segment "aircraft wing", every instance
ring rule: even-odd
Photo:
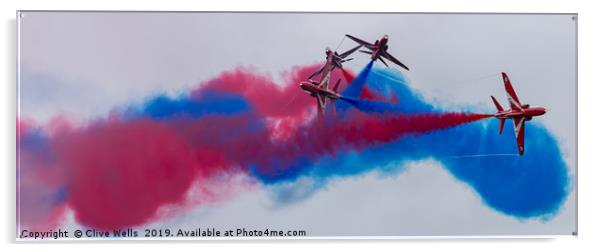
[[[351,39],[359,44],[364,46],[372,50],[373,48],[374,50],[374,45],[370,43],[355,37],[350,35],[346,34],[346,38],[347,37]]]
[[[514,90],[508,77],[506,73],[502,72],[502,75],[506,92],[507,96],[510,106],[513,111],[523,111],[522,106]]]
[[[371,51],[361,50],[358,51],[366,54],[370,55],[373,53]]]
[[[379,56],[378,58],[387,68],[388,66],[388,64],[384,61],[382,57]]]
[[[382,56],[394,63],[405,69],[409,71],[409,68],[402,63],[398,60],[392,56],[392,55],[385,51],[383,51],[383,55]]]
[[[519,155],[523,156],[524,150],[524,141],[525,121],[525,116],[518,118],[517,117],[513,118],[514,125],[514,129],[517,143],[519,152]]]
[[[310,76],[308,79],[311,79],[320,73],[324,70],[326,65],[323,65],[323,66]]]
[[[359,45],[339,55],[340,58],[343,59],[344,59],[350,55],[362,46],[363,45]]]

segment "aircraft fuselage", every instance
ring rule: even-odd
[[[308,81],[304,81],[300,83],[300,88],[305,92],[313,96],[319,95],[331,99],[335,100],[340,98],[339,94],[329,89],[321,88],[315,83]]]
[[[332,51],[328,50],[326,54],[327,54],[326,60],[328,65],[329,64],[334,70],[335,66],[337,68],[342,68],[342,63],[341,59],[336,56]]]
[[[388,46],[387,44],[388,40],[388,36],[386,35],[379,40],[377,40],[374,44],[375,50],[373,50],[373,52],[371,56],[371,58],[373,61],[377,60],[380,55],[385,51],[387,50]]]
[[[542,107],[530,107],[527,105],[523,105],[523,109],[522,111],[518,111],[506,110],[498,112],[494,114],[495,117],[501,119],[520,118],[524,116],[528,119],[530,119],[533,117],[542,115],[546,113],[546,109]]]

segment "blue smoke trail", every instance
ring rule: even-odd
[[[342,98],[342,102],[347,102],[363,112],[374,113],[402,113],[425,112],[433,112],[437,111],[433,106],[425,102],[418,92],[411,89],[403,75],[396,70],[389,68],[365,68],[371,73],[366,75],[366,79],[361,83],[365,82],[371,90],[387,97],[395,97],[398,102],[394,103],[367,100],[357,98],[360,92],[347,95]],[[351,85],[359,84],[354,81]],[[356,87],[351,89],[358,89]]]
[[[387,111],[404,113],[421,112],[434,112],[437,110],[433,106],[425,102],[422,96],[417,92],[409,87],[409,83],[399,71],[391,68],[374,68],[368,77],[367,82],[370,89],[387,97],[395,97],[398,102],[394,104],[390,104],[388,107],[384,107]]]
[[[397,105],[386,102],[374,101],[356,98],[341,97],[340,99],[352,105],[359,110],[363,112],[372,113],[395,113],[400,111]]]
[[[372,61],[366,65],[355,78],[340,94],[344,97],[358,97],[360,94],[365,84],[371,70],[374,62]],[[350,108],[349,103],[342,102],[337,100],[336,102],[337,111],[344,111]]]
[[[153,119],[166,120],[178,117],[182,117],[199,118],[203,116],[211,114],[230,115],[235,115],[251,111],[251,106],[246,99],[242,96],[230,93],[221,92],[213,90],[206,90],[198,97],[192,97],[185,95],[175,98],[171,98],[165,95],[160,95],[152,98],[142,105],[129,111],[125,118],[132,118],[148,117]]]
[[[485,157],[454,159],[449,157],[471,154],[506,153],[517,153],[517,148],[514,133],[511,125],[506,125],[506,129],[501,136],[497,134],[498,120],[491,120],[480,124],[468,125],[445,132],[438,132],[426,138],[423,144],[439,142],[443,138],[450,141],[456,140],[454,148],[448,148],[441,144],[433,144],[427,146],[438,152],[438,156],[454,176],[471,185],[481,196],[488,205],[504,213],[522,218],[537,216],[547,217],[555,214],[569,193],[569,179],[568,170],[556,140],[544,127],[536,123],[531,123],[526,125],[525,151],[524,156]]]
[[[392,166],[387,164],[430,158],[436,159],[458,179],[470,185],[480,196],[485,204],[498,211],[520,219],[537,217],[545,219],[555,215],[570,192],[568,168],[563,158],[556,139],[542,126],[533,121],[526,125],[525,152],[524,156],[506,155],[517,151],[512,125],[507,125],[502,135],[498,135],[498,120],[488,120],[416,136],[407,136],[390,143],[352,152],[337,153],[336,157],[326,156],[316,163],[310,164],[300,161],[291,174],[279,181],[289,181],[304,175],[314,178],[318,184],[323,184],[335,177],[360,175],[377,169],[382,173],[398,173],[401,165]],[[415,112],[432,112],[440,110],[425,102],[418,93],[408,87],[402,75],[392,70],[374,69],[369,73],[371,65],[368,65],[344,92],[349,98],[339,103],[347,102],[367,112],[379,113],[390,112],[410,113]],[[358,92],[364,85],[386,96],[394,96],[400,101],[396,104],[378,103],[357,99]],[[317,190],[322,187],[313,185],[312,190]],[[278,181],[262,181],[270,184]],[[337,104],[337,108],[348,109]],[[505,155],[488,155],[501,153]]]

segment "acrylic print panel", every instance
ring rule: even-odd
[[[576,14],[288,13],[55,12],[25,11],[18,13],[18,96],[17,239],[200,239],[360,237],[576,235],[576,101]]]

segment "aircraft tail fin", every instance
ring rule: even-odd
[[[495,98],[494,96],[491,96],[491,98],[498,112],[500,112],[504,110],[503,108]]]
[[[494,96],[491,96],[491,98],[498,112],[500,112],[504,110],[503,108],[495,98]],[[502,134],[505,122],[505,118],[499,118],[500,122],[499,131],[500,136]]]
[[[385,61],[381,56],[378,56],[378,58],[387,68],[388,66],[388,65]]]
[[[505,122],[505,118],[500,118],[499,121],[500,119],[499,134],[501,135],[503,131]]]

